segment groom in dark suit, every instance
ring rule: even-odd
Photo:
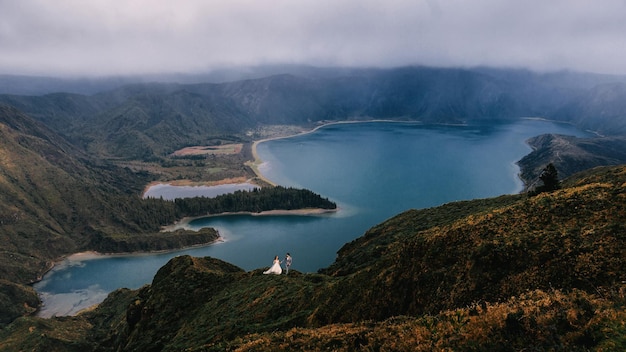
[[[291,266],[292,262],[292,258],[290,254],[288,253],[287,252],[285,259],[285,264],[286,274],[288,274],[290,266]]]

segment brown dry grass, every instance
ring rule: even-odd
[[[201,155],[214,155],[235,154],[239,154],[243,148],[243,144],[240,143],[236,144],[229,144],[214,146],[195,146],[183,148],[172,153],[171,156],[178,156]]]

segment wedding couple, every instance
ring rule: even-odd
[[[278,275],[282,274],[282,269],[281,265],[282,261],[280,261],[278,256],[275,256],[273,263],[273,264],[268,270],[263,272],[263,274],[274,274]],[[292,258],[289,253],[287,253],[284,262],[285,260],[285,269],[287,275],[292,262]]]

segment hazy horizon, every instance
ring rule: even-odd
[[[412,0],[375,1],[283,0],[260,2],[250,0],[210,1],[191,0],[183,2],[138,0],[132,1],[25,0],[21,1],[0,1],[0,74],[58,77],[96,77],[141,75],[209,73],[217,69],[281,64],[326,67],[387,68],[406,66],[454,67],[469,68],[478,66],[527,69],[540,72],[565,70],[626,75],[626,47],[620,44],[626,39],[626,0],[606,0],[600,4],[582,0],[507,2],[495,0],[464,1]]]

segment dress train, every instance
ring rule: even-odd
[[[279,260],[274,260],[272,267],[271,267],[266,271],[263,272],[263,274],[274,274],[278,275],[282,274],[282,268]]]

